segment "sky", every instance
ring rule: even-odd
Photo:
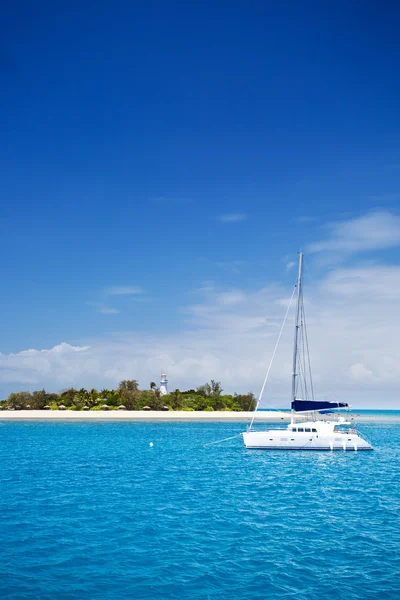
[[[348,401],[357,408],[400,408],[398,385],[400,272],[400,8],[393,2],[334,3],[246,1],[180,2],[3,1],[0,18],[0,246],[1,250],[0,339],[0,398],[15,390],[116,387],[123,378],[136,378],[144,388],[166,369],[171,390],[192,388],[212,378],[220,380],[226,392],[259,392],[295,280],[298,250],[305,252],[305,293],[315,388],[320,396]],[[282,407],[289,405],[293,316],[291,312],[263,399],[263,405]]]

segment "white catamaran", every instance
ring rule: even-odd
[[[250,449],[289,450],[373,450],[372,446],[356,432],[354,424],[339,416],[337,420],[326,420],[318,419],[318,413],[323,414],[331,413],[340,408],[349,408],[348,404],[343,402],[321,401],[314,401],[309,357],[302,289],[303,254],[300,252],[298,277],[296,286],[297,296],[293,358],[291,417],[291,421],[286,429],[272,429],[264,431],[253,429],[254,417],[247,431],[242,434],[246,448]],[[304,422],[294,422],[295,413],[306,413]],[[299,391],[304,394],[306,399],[301,399],[296,396]],[[264,383],[256,409],[258,408],[266,381]],[[308,360],[308,371],[306,365],[305,354]]]

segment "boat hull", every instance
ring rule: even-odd
[[[277,450],[297,450],[340,451],[349,451],[372,450],[372,446],[365,440],[356,434],[342,434],[326,435],[291,432],[284,430],[271,430],[269,431],[250,431],[242,433],[245,446],[248,449]]]

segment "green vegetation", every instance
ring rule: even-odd
[[[57,410],[116,410],[120,409],[133,410],[174,410],[197,411],[243,411],[254,410],[257,401],[252,393],[244,394],[224,395],[220,382],[212,380],[194,390],[182,391],[178,389],[162,397],[155,383],[151,381],[149,390],[140,390],[137,380],[123,380],[117,389],[90,390],[69,388],[58,394],[54,393],[49,393],[44,390],[32,392],[23,392],[11,393],[6,400],[0,401],[0,409],[5,410],[12,409],[16,410],[27,409],[38,410],[42,409]]]

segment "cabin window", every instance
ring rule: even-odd
[[[316,434],[317,430],[318,429],[313,428],[312,431],[313,432],[315,432]]]
[[[297,431],[300,432],[304,432],[304,428],[298,428]]]
[[[306,428],[305,431],[306,432],[311,432],[311,429],[310,428]]]
[[[297,428],[293,428],[292,430],[293,432],[297,432]]]
[[[339,437],[335,438],[334,437],[334,441],[340,441],[338,442],[342,441],[341,438],[337,438]]]
[[[288,438],[280,438],[280,441],[287,441]]]

